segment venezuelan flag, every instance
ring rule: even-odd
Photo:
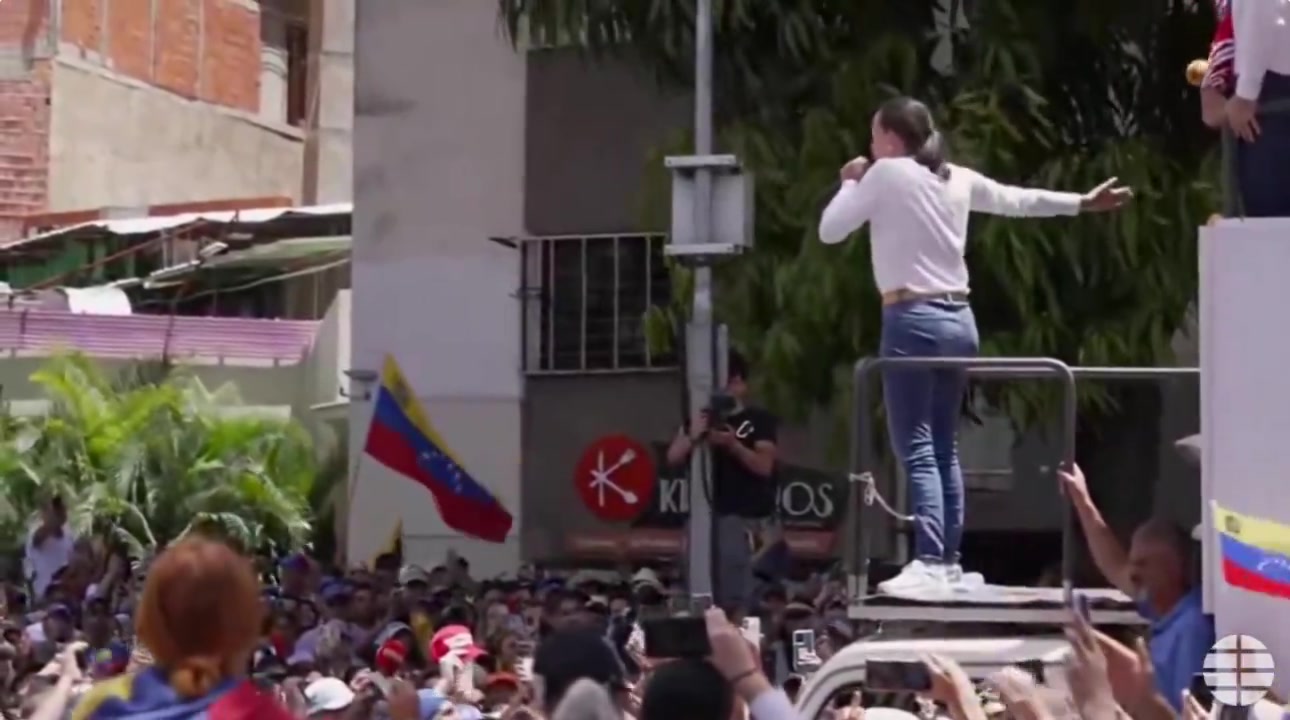
[[[1233,512],[1223,508],[1216,503],[1211,503],[1214,526],[1217,531],[1224,579],[1231,586],[1262,594],[1286,598],[1290,598],[1290,526]]]
[[[512,516],[494,495],[468,473],[429,422],[393,358],[387,355],[364,451],[375,460],[426,488],[433,496],[442,518],[447,526],[465,535],[497,543],[504,541],[513,524]]]
[[[71,720],[235,720],[250,718],[269,720],[291,720],[292,716],[269,695],[262,692],[248,680],[229,680],[217,686],[204,696],[195,699],[181,698],[169,684],[160,669],[151,668],[95,684],[80,699],[70,713]]]

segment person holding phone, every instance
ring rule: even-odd
[[[971,212],[1017,217],[1047,217],[1117,209],[1133,195],[1113,178],[1084,194],[1014,187],[998,183],[971,169],[949,163],[946,144],[926,105],[912,98],[900,97],[885,102],[871,118],[873,160],[860,156],[842,166],[840,188],[821,216],[818,235],[825,244],[839,244],[868,222],[873,271],[883,308],[880,353],[883,357],[971,357],[977,354],[980,341],[969,298],[969,274],[964,255]],[[959,553],[964,523],[964,488],[956,447],[957,424],[968,379],[965,370],[904,368],[883,371],[884,402],[890,440],[907,476],[914,519],[914,559],[894,578],[878,586],[886,592],[937,590],[963,582]]]
[[[1135,601],[1139,613],[1151,623],[1148,644],[1151,665],[1159,692],[1177,712],[1182,708],[1182,691],[1188,688],[1193,676],[1204,669],[1205,658],[1216,640],[1212,616],[1204,614],[1202,603],[1202,590],[1191,572],[1194,544],[1189,535],[1166,520],[1152,519],[1135,529],[1127,553],[1092,500],[1084,473],[1077,466],[1058,472],[1063,491],[1079,518],[1094,564],[1110,583]],[[1112,677],[1128,677],[1141,673],[1136,655],[1108,638],[1101,636],[1109,661],[1120,669]]]

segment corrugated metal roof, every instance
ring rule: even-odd
[[[339,218],[351,215],[353,210],[352,202],[287,208],[263,208],[229,211],[196,212],[162,216],[97,220],[75,224],[13,241],[0,246],[0,251],[9,250],[62,238],[67,239],[92,235],[140,236],[204,225],[254,225],[292,218],[321,218],[332,216]]]
[[[150,315],[111,316],[76,314],[60,310],[0,310],[0,352],[39,356],[74,350],[97,358],[142,359],[166,356],[172,359],[254,365],[269,364],[288,365],[301,362],[311,346],[320,321],[271,320],[236,318]]]

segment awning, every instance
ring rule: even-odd
[[[348,236],[296,238],[276,241],[239,250],[225,251],[200,260],[191,261],[154,271],[144,281],[150,286],[171,282],[198,271],[205,272],[218,269],[245,269],[249,268],[278,269],[308,267],[309,261],[316,260],[320,263],[342,259],[347,256],[352,247],[352,239]]]
[[[241,231],[261,237],[287,237],[348,235],[353,208],[352,202],[289,208],[260,208],[243,210],[184,213],[174,215],[91,221],[60,228],[0,245],[0,253],[17,249],[28,249],[49,242],[109,236],[142,238],[166,232],[175,232],[201,228],[231,232]]]
[[[352,247],[352,238],[348,236],[337,237],[301,238],[282,240],[237,251],[226,252],[211,259],[204,264],[203,268],[246,267],[266,266],[271,267],[278,267],[298,261],[317,257],[349,252]]]

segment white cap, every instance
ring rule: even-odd
[[[309,684],[304,690],[304,696],[307,703],[307,715],[312,716],[322,712],[338,711],[347,707],[354,701],[355,694],[341,679],[328,677],[319,679]]]
[[[651,569],[647,567],[642,567],[632,576],[631,581],[632,586],[644,585],[652,587],[658,590],[662,591],[664,587],[657,574]]]
[[[428,584],[430,581],[430,574],[420,567],[415,565],[405,565],[400,571],[398,577],[398,583],[401,585],[406,585],[412,582],[419,582]]]

